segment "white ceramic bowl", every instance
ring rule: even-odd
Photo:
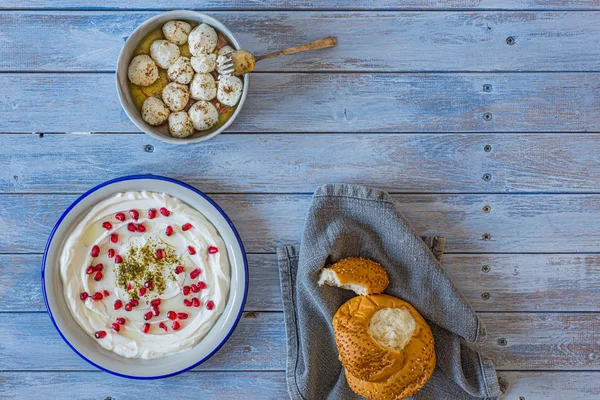
[[[235,111],[226,123],[218,129],[208,134],[196,131],[192,136],[182,139],[175,138],[170,135],[166,126],[154,127],[146,123],[133,103],[129,89],[127,72],[135,50],[146,35],[150,32],[160,27],[168,21],[175,20],[196,21],[200,23],[207,23],[225,35],[235,49],[241,49],[240,45],[229,29],[219,21],[205,14],[187,10],[178,10],[164,13],[149,19],[136,28],[126,41],[120,53],[116,71],[116,80],[117,90],[120,102],[127,115],[138,128],[148,134],[163,141],[174,144],[185,144],[196,143],[211,139],[228,128],[240,112],[246,99],[247,95],[249,78],[248,74],[243,76],[243,91]]]
[[[92,365],[110,373],[128,378],[147,379],[162,378],[183,372],[207,360],[222,346],[232,333],[242,313],[246,298],[248,282],[248,274],[246,257],[243,245],[232,223],[223,211],[206,195],[187,184],[165,177],[145,175],[123,177],[106,182],[91,189],[76,200],[62,215],[51,232],[45,251],[42,263],[42,285],[45,303],[52,321],[64,341],[80,356]],[[63,295],[63,285],[60,277],[59,264],[60,255],[64,240],[70,231],[92,207],[100,201],[119,192],[143,190],[163,192],[178,198],[199,211],[214,225],[222,237],[226,246],[231,268],[231,280],[228,299],[225,309],[208,334],[193,348],[174,355],[150,360],[125,358],[103,348],[79,326],[72,316]]]

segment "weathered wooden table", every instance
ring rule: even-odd
[[[198,1],[102,0],[1,0],[0,5],[0,331],[0,398],[9,398],[285,398],[284,359],[285,342],[279,284],[274,250],[277,245],[298,242],[313,189],[324,182],[354,182],[392,191],[406,216],[422,234],[447,236],[446,270],[486,321],[490,337],[483,347],[512,385],[507,399],[594,399],[600,397],[600,145],[600,2],[596,0],[413,0],[402,2],[379,0]],[[249,253],[251,280],[246,312],[231,340],[211,359],[193,371],[161,381],[130,381],[97,371],[72,352],[53,329],[42,302],[39,271],[42,251],[50,230],[63,210],[83,191],[109,178],[135,173],[154,173],[181,179],[212,195],[237,224]],[[338,48],[262,62],[251,78],[250,95],[239,118],[228,132],[206,143],[190,146],[167,145],[138,132],[119,106],[115,88],[114,68],[122,43],[138,24],[161,10],[190,7],[209,13],[229,26],[245,47],[261,54],[332,34],[339,36]]]

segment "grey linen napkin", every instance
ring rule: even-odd
[[[287,337],[287,382],[291,399],[362,399],[347,386],[342,365],[338,358],[331,321],[338,308],[356,294],[348,290],[327,286],[319,287],[317,283],[321,269],[329,264],[350,256],[360,256],[377,261],[387,269],[391,283],[385,292],[410,302],[430,324],[435,340],[437,364],[434,374],[423,388],[411,398],[416,400],[445,399],[497,399],[506,391],[506,383],[499,380],[491,361],[470,348],[465,344],[479,342],[485,337],[485,327],[461,293],[454,287],[438,261],[443,251],[444,239],[435,238],[421,239],[397,209],[388,193],[361,186],[341,184],[329,184],[317,189],[311,204],[300,246],[288,246],[277,248]]]

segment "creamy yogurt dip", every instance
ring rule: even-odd
[[[79,325],[104,348],[124,357],[150,359],[174,354],[190,348],[200,341],[213,326],[226,305],[230,280],[230,269],[225,244],[214,226],[199,212],[178,199],[163,193],[145,192],[122,192],[97,204],[70,233],[65,242],[60,259],[60,269],[65,298],[72,315]]]

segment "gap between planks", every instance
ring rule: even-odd
[[[317,7],[295,7],[297,8],[283,7],[279,8],[273,7],[267,7],[258,9],[252,8],[231,8],[215,7],[197,8],[179,7],[189,11],[208,12],[234,12],[257,13],[280,12],[329,12],[333,13],[340,12],[399,12],[414,13],[429,12],[433,13],[437,12],[441,13],[454,12],[595,12],[600,11],[600,8],[581,7],[581,9],[575,6],[570,8],[562,7],[553,8],[549,7],[517,8],[502,8],[498,7],[482,8],[466,7],[462,8],[448,7],[433,8],[429,7],[412,8],[404,7],[343,7],[339,8]],[[0,13],[7,12],[46,12],[50,11],[71,12],[86,12],[90,13],[113,12],[135,13],[146,12],[166,12],[176,9],[172,7],[167,8],[155,7],[133,8],[123,8],[109,7],[105,8],[97,7],[34,7],[30,8],[16,7],[4,7],[0,4]]]
[[[369,74],[394,75],[413,74],[449,74],[477,74],[486,73],[509,74],[579,74],[600,73],[600,70],[521,70],[517,71],[513,70],[495,70],[497,69],[484,70],[398,70],[400,71],[367,69],[363,70],[338,70],[313,69],[309,70],[282,70],[252,71],[253,75],[285,74],[294,73],[310,75],[315,74],[350,75],[354,74],[358,75]],[[38,74],[65,74],[76,75],[99,74],[115,74],[115,70],[97,70],[81,71],[59,70],[8,70],[4,71],[0,71],[0,75],[5,74],[12,74],[16,75],[23,74],[29,74],[33,75]],[[520,133],[518,132],[512,131],[512,133]],[[126,132],[117,132],[120,133],[128,133]]]

